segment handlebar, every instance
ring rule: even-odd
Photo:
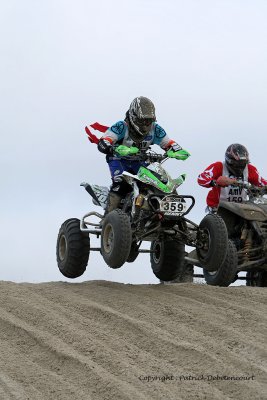
[[[134,155],[123,156],[119,156],[118,154],[118,158],[126,160],[135,161],[141,161],[150,163],[157,162],[161,162],[167,159],[168,157],[167,153],[162,154],[158,154],[153,152],[149,152],[143,151],[141,150],[140,152]]]
[[[234,185],[246,190],[247,190],[248,195],[252,197],[258,196],[262,196],[266,194],[267,194],[267,186],[263,186],[259,187],[252,184],[246,181],[237,180],[235,184]]]

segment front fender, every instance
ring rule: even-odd
[[[244,219],[251,221],[266,221],[267,219],[267,209],[266,211],[261,207],[255,204],[249,202],[239,203],[229,202],[225,201],[221,201],[219,205],[218,212],[220,215],[220,210],[227,210],[236,215]]]

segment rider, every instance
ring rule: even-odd
[[[134,99],[131,103],[124,120],[119,121],[110,127],[99,140],[98,145],[98,150],[106,155],[106,159],[111,173],[112,183],[110,189],[106,213],[111,211],[119,206],[121,199],[125,196],[128,191],[127,184],[122,181],[121,174],[125,171],[136,174],[142,162],[137,160],[123,159],[124,156],[137,154],[141,149],[146,150],[150,145],[154,144],[158,145],[167,152],[168,157],[175,158],[179,160],[185,160],[191,155],[174,141],[170,139],[163,128],[156,123],[155,107],[151,100],[145,97],[141,96]]]
[[[208,166],[198,177],[198,185],[208,188],[211,188],[207,196],[207,201],[208,211],[216,210],[220,201],[225,200],[235,202],[241,202],[246,200],[246,192],[240,188],[234,186],[237,180],[241,180],[246,181],[254,185],[259,187],[267,185],[267,181],[260,176],[257,168],[250,163],[249,158],[249,153],[244,145],[236,143],[228,146],[225,153],[225,161],[223,162],[217,161]]]

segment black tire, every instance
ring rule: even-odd
[[[109,267],[114,268],[120,268],[127,260],[129,256],[131,248],[132,242],[132,233],[130,221],[128,215],[120,209],[116,209],[108,213],[103,222],[102,230],[101,235],[101,253],[105,261]]]
[[[230,239],[228,242],[227,254],[225,260],[221,265],[217,271],[210,272],[203,268],[203,272],[205,280],[208,285],[227,287],[234,281],[237,273],[238,259],[237,251],[235,245]]]
[[[197,237],[197,244],[196,249],[198,258],[202,265],[206,270],[211,271],[217,271],[219,266],[223,263],[226,257],[227,252],[228,240],[228,235],[226,226],[222,218],[215,214],[207,214],[202,220],[199,226]]]
[[[56,251],[58,268],[63,275],[68,278],[76,278],[80,276],[85,272],[89,257],[90,249],[90,241],[89,234],[81,231],[80,228],[80,220],[75,218],[65,221],[61,226],[58,234]]]
[[[194,266],[192,264],[186,263],[184,265],[183,273],[182,271],[182,276],[180,278],[180,282],[182,282],[193,283],[194,271]]]
[[[155,276],[162,281],[171,281],[177,279],[179,276],[182,277],[184,271],[185,265],[185,245],[173,240],[167,239],[169,240],[158,240],[152,241],[151,245],[151,249],[152,253],[150,255],[151,266]]]
[[[139,247],[136,242],[133,242],[131,246],[130,252],[128,257],[127,260],[128,263],[133,263],[135,261],[139,254]]]
[[[246,286],[259,287],[267,287],[267,271],[260,271],[254,270],[256,271],[250,270],[252,271],[248,271],[246,275]]]

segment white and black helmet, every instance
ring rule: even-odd
[[[141,142],[144,138],[149,132],[151,128],[152,123],[156,121],[155,107],[152,101],[145,97],[141,96],[134,99],[131,103],[128,111],[127,116],[129,120],[130,127],[129,128],[129,133],[132,139],[136,142]]]

